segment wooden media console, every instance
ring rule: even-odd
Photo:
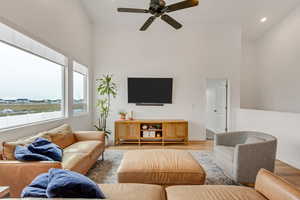
[[[119,120],[115,122],[115,145],[129,143],[142,144],[151,143],[162,144],[162,145],[170,143],[179,143],[188,144],[188,121],[182,120]]]

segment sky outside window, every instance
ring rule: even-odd
[[[0,43],[0,99],[17,99],[24,98],[34,100],[39,100],[50,99],[48,100],[62,99],[62,66],[41,58],[1,42]]]
[[[84,98],[84,92],[85,80],[85,76],[82,74],[74,71],[73,76],[73,82],[74,86],[73,84],[74,90],[74,100],[83,100]]]

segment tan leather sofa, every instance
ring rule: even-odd
[[[159,185],[141,184],[133,184],[129,183],[123,184],[100,184],[99,186],[109,200],[300,200],[300,190],[279,177],[266,170],[260,170],[260,171],[257,177],[255,188],[235,186],[202,185],[178,186],[172,186],[165,188]]]
[[[167,198],[169,200],[184,200],[188,199],[191,200],[222,200],[300,200],[300,190],[283,179],[266,170],[261,169],[258,174],[256,179],[255,188],[235,186],[174,186],[166,188]]]
[[[178,186],[170,186],[165,189],[162,186],[145,184],[109,184],[99,185],[108,199],[113,200],[300,200],[300,190],[286,181],[270,172],[262,169],[257,176],[255,188],[235,186],[202,185]]]
[[[0,186],[10,186],[10,191],[11,197],[19,197],[22,190],[26,185],[30,184],[33,179],[38,175],[47,171],[51,168],[61,168],[70,170],[85,174],[86,174],[93,165],[104,151],[105,149],[105,134],[102,132],[91,131],[79,132],[73,132],[70,126],[65,124],[55,129],[40,133],[32,137],[16,141],[17,142],[4,142],[2,145],[2,160],[0,160]],[[17,145],[25,145],[30,143],[39,137],[46,138],[64,149],[63,158],[63,162],[21,162],[16,160],[14,156],[14,152]]]

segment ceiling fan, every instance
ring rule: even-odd
[[[165,1],[163,0],[150,0],[150,5],[149,9],[126,8],[118,8],[118,12],[139,13],[148,13],[152,14],[140,29],[140,31],[145,31],[152,24],[155,19],[159,17],[164,21],[176,29],[181,29],[182,25],[174,19],[165,13],[167,13],[179,10],[197,6],[200,2],[197,0],[187,0],[177,3],[169,5],[166,5]]]

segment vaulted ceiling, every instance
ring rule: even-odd
[[[241,24],[243,29],[244,36],[251,39],[256,39],[269,29],[273,25],[279,22],[296,7],[300,5],[300,0],[201,0],[198,7],[183,10],[169,14],[185,25],[193,27],[202,24],[214,24],[218,23],[227,24]],[[117,13],[117,7],[148,8],[150,0],[81,0],[86,11],[95,25],[112,26],[129,26],[133,28],[133,30],[138,30],[140,27],[149,16],[148,14],[137,14]],[[170,4],[181,0],[166,0],[166,4]],[[260,23],[260,19],[267,16],[268,20],[264,23]]]

